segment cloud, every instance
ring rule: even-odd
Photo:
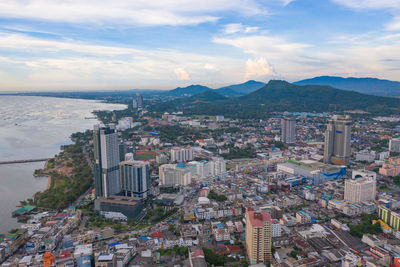
[[[175,68],[174,71],[176,75],[179,80],[189,80],[190,78],[188,73],[182,68]]]
[[[245,33],[250,33],[257,32],[259,29],[259,27],[254,27],[246,26],[240,23],[231,23],[233,24],[229,24],[225,25],[224,32],[226,34]]]
[[[266,58],[259,58],[257,59],[248,59],[246,63],[246,70],[245,75],[246,79],[258,78],[262,78],[273,74],[273,69],[271,65],[268,62]]]
[[[217,66],[214,64],[207,63],[204,65],[204,69],[211,71],[217,71],[219,70],[218,66]]]
[[[306,48],[310,46],[310,45],[302,43],[291,42],[281,37],[263,34],[258,35],[243,36],[225,37],[217,37],[213,39],[213,42],[220,44],[224,44],[233,46],[242,49],[245,53],[249,53],[258,56],[266,56],[269,60],[273,58],[282,58],[282,56],[289,58],[296,57]]]
[[[48,0],[14,0],[12,1],[0,1],[0,16],[4,18],[12,18],[42,20],[49,21],[75,23],[116,24],[153,25],[192,25],[207,22],[214,22],[220,18],[215,13],[229,11],[247,15],[251,15],[265,13],[265,8],[254,0],[165,0],[159,1],[137,0],[70,0],[66,1]]]
[[[392,9],[392,8],[396,9],[400,9],[400,4],[399,0],[332,0],[332,1],[347,7],[355,9]]]
[[[241,82],[240,78],[234,74],[240,72],[240,60],[236,58],[231,58],[223,55],[215,56],[204,54],[185,52],[169,49],[139,49],[116,46],[109,46],[85,43],[74,40],[53,40],[43,39],[22,34],[0,33],[0,90],[32,90],[103,89],[118,88],[122,89],[139,88],[173,88],[182,81],[189,79],[193,82],[200,83],[220,84],[228,82]],[[223,72],[219,72],[219,66],[224,66]],[[171,76],[171,69],[176,74]]]
[[[389,30],[396,31],[400,31],[400,17],[396,17],[393,21],[386,26],[387,29]]]

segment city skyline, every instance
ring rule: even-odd
[[[178,1],[174,0],[152,3],[141,1],[115,1],[111,4],[104,1],[72,1],[61,5],[51,1],[13,1],[0,4],[0,91],[40,91],[143,89],[170,89],[191,84],[201,84],[215,88],[252,79],[266,82],[270,79],[283,79],[293,81],[323,75],[370,77],[397,80],[400,72],[399,59],[395,57],[400,53],[400,20],[396,13],[400,8],[398,1],[394,0],[377,1],[373,0],[332,0],[316,1],[302,0],[240,1]]]

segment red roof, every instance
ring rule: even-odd
[[[271,222],[271,217],[269,213],[265,211],[257,212],[252,210],[248,210],[247,212],[250,220],[251,225],[254,227],[262,227],[264,226],[264,222]]]
[[[160,238],[164,238],[163,234],[159,231],[155,231],[157,232],[153,232],[152,235],[153,237]]]
[[[230,253],[240,253],[242,250],[239,245],[227,245],[227,247]]]
[[[61,250],[60,257],[58,258],[63,259],[71,257],[71,255],[69,251],[65,250],[63,250],[62,252]]]
[[[191,256],[192,256],[192,258],[200,257],[204,257],[204,253],[203,250],[199,249],[198,249],[194,251]]]

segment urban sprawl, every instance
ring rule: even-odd
[[[103,123],[94,126],[93,131],[73,135],[74,146],[66,147],[55,158],[48,160],[43,169],[35,171],[35,175],[46,175],[52,181],[46,191],[22,203],[13,213],[23,224],[0,237],[0,266],[77,266],[81,267],[150,266],[397,266],[400,256],[400,117],[375,117],[353,111],[343,115],[308,113],[276,113],[265,119],[232,119],[225,116],[187,116],[182,112],[154,114],[147,111],[143,99],[140,95],[130,104],[128,116],[122,111],[97,113]],[[76,169],[88,167],[87,185],[81,188],[74,180],[82,169]],[[67,195],[62,200],[55,194]]]

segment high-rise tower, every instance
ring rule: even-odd
[[[149,192],[150,188],[150,183],[149,164],[145,162],[141,161],[127,160],[129,161],[124,161],[119,164],[120,168],[120,172],[121,188],[125,196],[130,196],[144,199],[148,197]]]
[[[270,214],[265,211],[255,211],[251,209],[248,209],[245,214],[246,222],[246,247],[250,264],[266,263],[271,262],[272,258],[272,254],[271,250],[272,246],[272,220]]]
[[[118,194],[121,190],[119,172],[119,164],[120,160],[119,151],[118,136],[115,129],[115,125],[104,126],[96,125],[94,127],[94,151],[95,163],[94,167],[95,177],[95,186],[96,196],[100,196],[107,197],[114,194]]]
[[[324,153],[324,162],[326,163],[338,165],[347,165],[349,161],[351,145],[350,141],[351,137],[351,128],[352,122],[350,116],[344,116],[334,115],[329,121],[325,134]]]
[[[284,143],[291,144],[295,143],[296,139],[296,121],[293,119],[288,118],[285,118],[281,119],[281,141]]]

